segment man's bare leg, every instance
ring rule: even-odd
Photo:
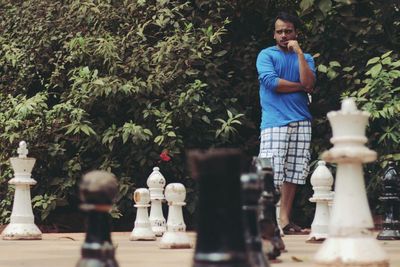
[[[297,185],[292,183],[284,182],[281,188],[280,209],[280,224],[281,228],[284,228],[290,221],[290,215],[296,190],[297,186]]]

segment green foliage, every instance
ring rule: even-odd
[[[10,202],[7,189],[7,181],[10,176],[9,156],[14,155],[19,141],[26,140],[32,157],[38,158],[33,175],[39,184],[33,188],[33,208],[43,222],[57,207],[68,206],[75,210],[78,202],[77,183],[84,172],[98,168],[111,171],[119,177],[120,188],[117,205],[112,213],[115,218],[132,211],[131,195],[136,187],[143,186],[152,168],[159,163],[161,151],[168,150],[172,160],[163,164],[161,171],[165,174],[168,182],[177,181],[193,186],[187,179],[184,154],[186,148],[221,146],[231,144],[237,133],[236,127],[241,125],[242,114],[234,96],[226,98],[230,91],[222,66],[227,63],[228,52],[222,44],[229,22],[224,13],[233,11],[229,4],[200,1],[195,3],[180,0],[148,1],[88,1],[84,0],[52,1],[29,0],[21,2],[2,1],[0,5],[0,69],[2,82],[0,86],[0,120],[2,152],[0,156],[2,197],[0,211],[5,215],[9,214]]]
[[[369,129],[371,136],[370,142],[374,144],[380,155],[382,161],[386,164],[388,159],[397,160],[400,158],[399,150],[400,144],[400,66],[400,61],[393,56],[393,51],[388,51],[381,56],[369,59],[366,65],[368,69],[360,78],[362,87],[358,90],[351,93],[350,96],[354,97],[364,110],[370,112],[371,118]]]

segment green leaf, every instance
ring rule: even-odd
[[[357,94],[359,98],[360,97],[363,96],[369,91],[370,87],[371,86],[366,86],[359,91],[358,92]]]
[[[318,4],[319,9],[321,10],[324,15],[325,17],[329,11],[330,11],[332,7],[332,3],[331,0],[321,0]]]
[[[327,71],[327,67],[325,65],[321,64],[317,66],[319,67],[317,68],[319,72],[326,73]]]
[[[160,135],[158,136],[154,139],[154,141],[155,143],[161,145],[162,141],[163,143],[164,137],[165,136]]]
[[[216,53],[215,54],[216,57],[220,57],[224,56],[227,52],[226,50],[221,50],[223,51],[220,51]]]
[[[337,61],[331,61],[330,63],[329,61],[329,66],[332,67],[341,67],[341,64]]]
[[[400,67],[400,60],[394,62],[390,65],[394,68],[396,68]]]
[[[367,66],[371,64],[373,64],[377,63],[380,59],[379,57],[373,57],[375,58],[371,58],[370,61],[369,59],[366,65]]]
[[[330,80],[332,80],[338,76],[338,73],[332,69],[330,69],[329,71],[328,69],[327,76]]]
[[[208,124],[210,124],[210,122],[209,118],[205,115],[204,115],[200,118],[202,118],[202,120]]]
[[[393,50],[389,51],[383,54],[381,57],[383,59],[389,56],[393,51],[391,51]]]
[[[92,82],[92,83],[96,85],[104,86],[105,84],[103,80],[101,79],[97,79]]]
[[[349,72],[353,70],[354,68],[354,66],[350,67],[347,67],[343,68],[344,73],[345,72]]]
[[[384,65],[388,65],[391,64],[391,58],[389,57],[387,57],[385,58],[380,62]]]
[[[171,132],[168,132],[167,136],[172,137],[176,137],[176,134],[174,132],[170,131]]]
[[[400,70],[391,70],[389,73],[389,74],[392,78],[396,79],[400,77]]]
[[[144,129],[143,132],[150,136],[152,136],[153,135],[151,131],[152,130],[146,129]]]
[[[314,4],[314,0],[302,0],[300,3],[300,7],[303,12],[310,8]]]
[[[91,135],[96,133],[94,131],[90,126],[86,125],[81,125],[80,130],[81,128],[81,131],[85,133],[88,137],[89,136]]]
[[[381,64],[377,64],[371,68],[368,72],[368,74],[369,72],[372,78],[376,78],[382,69],[382,65]]]

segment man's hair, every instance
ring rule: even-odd
[[[289,22],[292,23],[296,31],[301,25],[301,22],[299,18],[296,16],[295,15],[284,12],[279,12],[276,17],[274,21],[274,27],[275,29],[275,24],[277,20],[281,20],[285,22]]]

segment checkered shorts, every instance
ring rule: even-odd
[[[262,130],[261,135],[260,151],[259,156],[261,158],[271,158],[274,169],[274,182],[277,187],[280,187],[284,182],[288,182],[296,184],[305,184],[309,169],[308,163],[310,159],[310,151],[309,151],[311,139],[311,121],[299,121],[297,122],[292,122],[285,126],[268,128]]]

